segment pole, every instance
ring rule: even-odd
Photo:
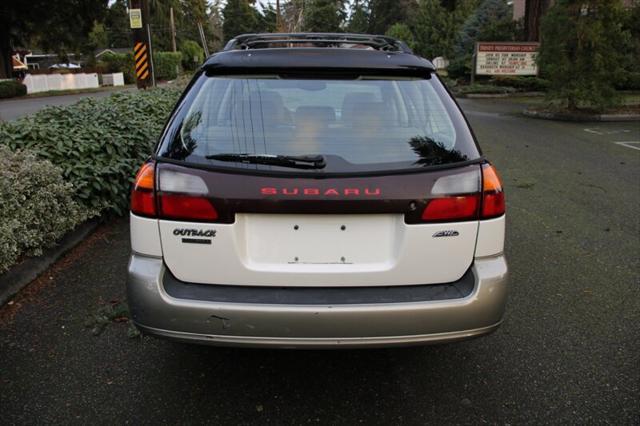
[[[206,58],[208,58],[209,54],[209,52],[206,39],[203,28],[202,23],[198,21],[197,25],[201,39],[202,44],[204,52]]]
[[[170,28],[172,44],[172,50],[173,52],[177,52],[176,39],[176,33],[173,7],[170,7]],[[179,65],[176,65],[176,75],[179,75]]]
[[[475,46],[474,51],[472,58],[472,66],[470,79],[470,83],[472,86],[475,82],[476,71],[477,61],[478,44],[476,42]]]
[[[172,51],[175,52],[177,51],[176,42],[176,31],[175,27],[174,16],[173,7],[170,7],[170,26],[172,42]]]
[[[151,40],[150,28],[150,24],[147,24],[147,33],[149,49],[150,59],[151,72],[152,82],[153,87],[157,86],[156,85],[153,57],[153,50]]]
[[[281,32],[282,31],[281,24],[280,5],[280,0],[276,0],[276,30],[277,32]]]
[[[150,48],[148,26],[149,16],[147,4],[147,0],[130,0],[129,16],[131,30],[132,30],[134,62],[136,81],[138,89],[145,89],[153,84],[152,67],[152,60]]]

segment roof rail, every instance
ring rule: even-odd
[[[291,45],[307,44],[311,44],[315,47],[343,47],[366,46],[377,50],[391,52],[399,52],[413,54],[412,50],[403,42],[392,37],[376,35],[347,33],[260,33],[258,34],[246,34],[240,35],[229,41],[225,46],[224,51],[235,50],[242,50],[275,47],[294,47]]]

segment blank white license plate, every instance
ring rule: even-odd
[[[368,215],[278,215],[252,214],[245,216],[245,232],[247,255],[250,262],[272,264],[355,264],[378,263],[390,261],[397,256],[398,239],[402,237],[401,215],[374,214]]]

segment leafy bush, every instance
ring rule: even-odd
[[[26,86],[14,80],[8,80],[6,81],[0,81],[0,99],[5,98],[10,98],[19,96],[23,96],[27,94],[27,90]]]
[[[158,80],[173,80],[177,78],[182,58],[181,52],[156,52],[154,55],[154,68],[155,78]]]
[[[107,52],[100,57],[100,61],[98,63],[98,67],[108,73],[114,73],[123,72],[125,83],[130,84],[135,83],[135,68],[133,54],[131,53],[111,53]]]
[[[492,83],[498,86],[505,86],[512,87],[521,91],[545,91],[549,89],[550,83],[549,81],[541,78],[535,77],[513,76],[493,76]]]
[[[43,248],[54,245],[61,236],[89,217],[92,213],[73,199],[74,189],[72,184],[64,181],[61,170],[48,161],[37,159],[35,155],[26,151],[13,152],[6,147],[0,145],[0,273],[5,272],[21,255],[40,255]]]
[[[617,81],[615,85],[616,89],[621,90],[640,90],[640,72],[624,72]]]
[[[129,187],[136,170],[148,155],[180,93],[177,89],[162,88],[139,92],[118,92],[107,98],[99,99],[86,98],[73,105],[65,107],[48,107],[33,115],[10,122],[0,124],[0,143],[9,146],[12,150],[29,149],[42,159],[47,159],[61,168],[65,180],[72,183],[75,190],[75,198],[87,208],[98,213],[105,212],[120,214],[127,212]]]
[[[182,65],[184,69],[189,70],[195,70],[201,65],[204,60],[204,51],[197,42],[190,40],[186,40],[181,44],[180,49],[182,56]]]

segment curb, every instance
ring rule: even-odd
[[[0,306],[2,306],[7,302],[21,290],[34,280],[70,250],[76,246],[95,230],[100,223],[98,219],[94,219],[85,222],[66,234],[57,245],[47,250],[40,256],[27,258],[4,273],[0,275]]]
[[[587,114],[563,112],[559,113],[544,111],[537,111],[525,109],[522,113],[525,116],[532,118],[563,121],[584,122],[621,122],[640,121],[640,114]]]

